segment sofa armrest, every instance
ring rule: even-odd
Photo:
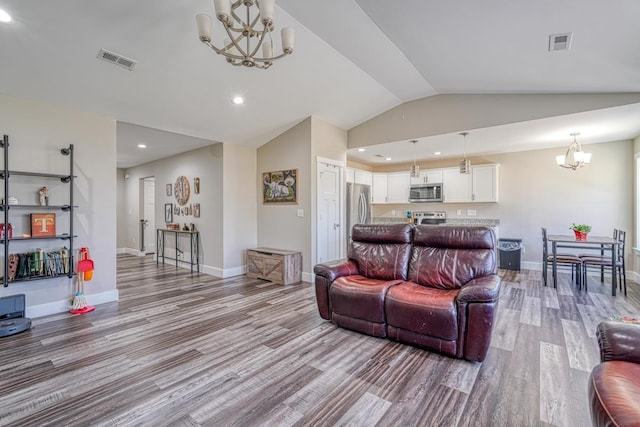
[[[497,301],[500,288],[501,280],[498,275],[489,275],[474,279],[465,284],[460,290],[457,297],[458,303],[489,303]]]
[[[600,356],[601,362],[616,360],[640,363],[640,325],[633,324],[617,321],[603,321],[597,327],[596,334],[600,350]]]
[[[346,259],[331,261],[326,263],[318,264],[314,267],[314,273],[327,279],[330,284],[337,278],[344,276],[359,274],[358,266],[353,261]]]

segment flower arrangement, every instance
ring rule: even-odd
[[[576,239],[577,240],[582,241],[587,240],[587,235],[591,230],[591,226],[584,224],[580,224],[576,225],[574,222],[570,228],[574,231]]]
[[[581,224],[576,225],[574,222],[570,228],[574,231],[576,231],[584,233],[589,233],[591,230],[591,225]]]

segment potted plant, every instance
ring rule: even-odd
[[[574,222],[570,228],[574,231],[576,239],[582,241],[587,240],[587,235],[591,230],[591,226],[584,224],[580,224],[576,225]]]

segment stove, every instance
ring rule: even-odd
[[[446,212],[442,211],[429,211],[425,212],[413,212],[412,216],[414,224],[424,224],[435,225],[442,224],[446,222]]]

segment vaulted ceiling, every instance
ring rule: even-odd
[[[119,121],[201,138],[203,144],[218,141],[258,146],[305,118],[312,115],[347,130],[402,103],[437,94],[592,93],[623,92],[640,93],[640,59],[638,52],[640,3],[635,0],[579,0],[522,2],[461,0],[446,2],[431,0],[278,0],[275,26],[292,26],[296,32],[295,52],[264,71],[231,66],[197,40],[194,15],[202,12],[213,14],[213,1],[125,0],[94,1],[70,0],[0,0],[0,7],[14,16],[14,23],[0,25],[0,92],[106,115]],[[148,148],[141,157],[135,146],[145,135],[118,136],[118,165],[123,167],[168,155],[172,141],[147,141]],[[96,58],[101,47],[138,61],[132,72]],[[549,35],[572,32],[570,51],[548,52]],[[629,123],[628,116],[640,114],[636,103],[626,109],[624,125],[627,138],[640,135],[640,119]],[[237,106],[229,102],[234,95],[244,96],[245,104]],[[214,40],[222,39],[223,33],[215,31]],[[607,120],[615,120],[617,115],[609,112]],[[564,146],[566,136],[556,143]]]

